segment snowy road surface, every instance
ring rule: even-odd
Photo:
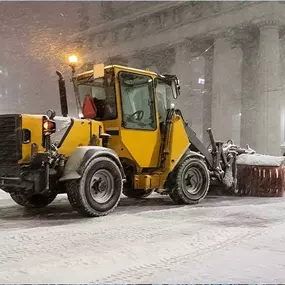
[[[285,204],[283,198],[248,198],[210,197],[197,206],[175,206],[169,198],[154,195],[142,201],[135,201],[123,198],[116,211],[104,218],[84,219],[71,209],[65,196],[61,196],[47,208],[30,213],[12,202],[6,194],[0,193],[0,283],[77,283],[81,282],[112,283],[234,283],[284,283],[285,277]]]

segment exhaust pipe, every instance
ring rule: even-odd
[[[62,73],[61,73],[58,71],[56,71],[56,73],[58,76],[59,77],[58,82],[60,98],[61,112],[63,117],[67,117],[68,113],[67,97],[66,92],[65,80],[64,79]]]

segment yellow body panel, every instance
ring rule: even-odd
[[[136,162],[141,168],[148,168],[157,167],[159,164],[159,154],[161,141],[160,140],[160,134],[158,130],[154,131],[131,130],[121,129],[121,139],[123,144],[128,151]]]
[[[134,184],[134,188],[137,189],[146,189],[144,190],[159,188],[160,186],[160,179],[161,175],[155,174],[149,174],[145,175],[144,174],[140,175],[135,175]]]
[[[97,121],[86,120],[82,119],[75,119],[73,125],[63,143],[59,149],[59,153],[63,154],[67,157],[69,157],[76,147],[83,146],[88,146],[90,143],[92,136],[92,135],[96,135],[97,139],[97,145],[101,145],[101,140],[99,140],[99,127],[101,126],[103,133],[103,124]]]
[[[189,147],[190,143],[184,126],[182,118],[178,115],[176,115],[173,120],[173,121],[170,138],[169,150],[169,154],[167,158],[165,168],[166,172],[171,172],[180,160],[181,158]]]
[[[43,139],[42,132],[43,116],[41,115],[27,115],[23,114],[22,117],[22,128],[25,129],[29,129],[31,132],[31,139],[30,143],[26,144],[22,144],[22,160],[18,162],[21,164],[24,163],[29,163],[31,158],[31,150],[32,144],[36,144],[39,152],[44,152],[44,149],[42,145]]]
[[[59,153],[63,154],[68,158],[77,146],[85,146],[89,145],[92,135],[96,135],[97,139],[95,144],[101,146],[103,141],[99,138],[100,126],[101,128],[101,132],[104,132],[104,127],[102,123],[97,121],[91,120],[74,119],[74,122],[62,145],[61,145],[59,149]],[[22,144],[22,160],[18,162],[21,164],[25,163],[29,163],[31,159],[31,150],[32,144],[36,144],[38,148],[38,152],[44,152],[45,150],[42,145],[43,141],[43,126],[42,128],[43,120],[43,115],[22,115],[22,128],[27,129],[31,131],[31,139],[30,143],[26,144]]]

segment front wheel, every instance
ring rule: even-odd
[[[172,185],[172,188],[169,195],[175,203],[180,204],[192,204],[199,203],[203,199],[204,199],[208,192],[210,183],[210,178],[208,169],[205,163],[200,159],[191,157],[182,162],[176,171]]]
[[[105,216],[115,209],[115,208],[119,202],[123,186],[122,176],[119,168],[114,161],[106,157],[100,157],[93,159],[84,171],[80,180],[72,180],[67,183],[67,193],[69,201],[73,208],[84,216],[93,217]]]

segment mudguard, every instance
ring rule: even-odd
[[[183,160],[188,158],[192,157],[192,158],[205,159],[205,155],[204,157],[202,154],[189,150],[187,150],[183,157]]]
[[[98,146],[82,146],[78,147],[73,151],[66,164],[62,175],[59,181],[62,182],[76,179],[80,179],[82,175],[84,170],[91,160],[98,157],[107,157],[111,159],[116,163],[120,170],[122,175],[123,180],[125,180],[125,174],[121,163],[117,154],[113,150],[106,148]]]
[[[171,173],[174,173],[174,170],[178,168],[181,163],[182,162],[189,158],[195,158],[205,160],[205,157],[201,154],[194,151],[192,151],[188,149],[180,159],[178,163],[176,165],[174,169],[170,174],[171,176]]]

